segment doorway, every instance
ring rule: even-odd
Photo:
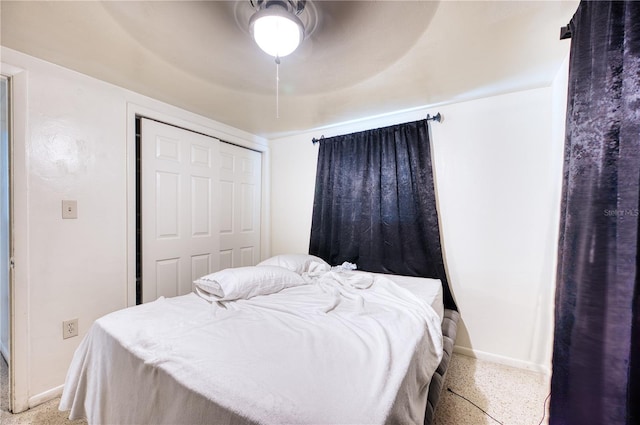
[[[0,74],[0,410],[10,411],[9,396],[10,385],[9,375],[10,349],[10,287],[11,241],[10,210],[10,180],[9,166],[10,150],[10,79]]]

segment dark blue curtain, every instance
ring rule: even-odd
[[[571,45],[563,196],[561,216],[556,301],[550,424],[601,425],[640,424],[639,364],[640,356],[638,263],[640,170],[640,2],[582,1],[570,24]]]
[[[456,310],[456,306],[448,284],[442,255],[430,150],[428,120],[414,122],[324,139],[320,141],[309,253],[321,257],[334,266],[345,261],[357,264],[358,269],[374,272],[437,278],[443,282],[445,307]]]

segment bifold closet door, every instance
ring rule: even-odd
[[[193,288],[193,280],[223,268],[253,265],[260,260],[261,153],[226,143],[211,137],[143,118],[141,122],[141,180],[142,302],[150,302],[161,296],[169,297],[189,293]]]
[[[141,119],[141,187],[142,275],[142,302],[150,302],[161,296],[169,297],[190,293],[194,279],[218,269],[219,235],[219,217],[216,206],[219,195],[219,150],[220,142],[216,139],[147,119]]]
[[[226,143],[220,143],[220,166],[219,181],[220,195],[219,199],[220,229],[220,252],[219,263],[221,269],[232,267],[255,265],[260,260],[261,186],[261,153]]]

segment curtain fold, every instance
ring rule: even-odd
[[[570,24],[572,36],[571,42],[564,178],[559,242],[550,416],[550,424],[640,424],[638,384],[639,340],[638,319],[638,254],[640,202],[640,2],[594,2],[582,1]]]
[[[357,264],[359,269],[374,272],[437,278],[443,282],[444,301],[447,308],[457,309],[448,284],[442,254],[431,159],[428,120],[414,122],[324,139],[320,141],[309,253],[321,257],[334,266],[345,261]]]

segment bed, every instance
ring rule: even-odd
[[[350,270],[349,264],[332,268],[316,257],[304,255],[275,256],[257,266],[223,270],[195,281],[194,293],[136,306],[106,315],[95,322],[76,351],[68,372],[59,409],[69,412],[70,419],[86,418],[90,424],[254,424],[334,424],[431,423],[451,351],[451,322],[455,340],[455,321],[443,307],[441,286],[439,280],[387,275]]]

